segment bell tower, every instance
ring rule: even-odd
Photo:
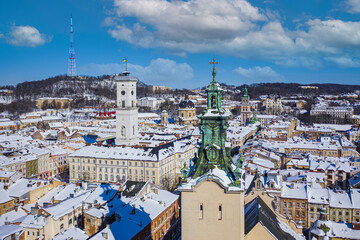
[[[241,110],[241,120],[242,124],[246,124],[250,122],[251,118],[251,106],[249,100],[250,100],[250,96],[249,98],[247,87],[245,85],[244,94],[242,97]]]
[[[116,75],[114,79],[116,83],[117,87],[117,98],[116,121],[116,145],[134,145],[138,144],[138,109],[136,105],[136,86],[138,81],[138,77],[130,76],[130,72],[124,71],[123,73]]]
[[[231,143],[227,141],[227,134],[228,122],[227,122],[231,115],[230,111],[221,106],[221,99],[222,89],[219,83],[215,81],[216,74],[215,65],[219,63],[214,61],[209,63],[214,65],[212,72],[213,80],[207,88],[206,90],[207,96],[207,107],[200,118],[201,120],[200,129],[202,136],[202,143],[198,153],[198,157],[194,157],[194,169],[190,172],[189,177],[194,178],[201,176],[216,166],[224,171],[227,175],[231,177],[234,185],[239,186],[241,182],[240,178],[240,174],[231,167],[232,163],[230,152],[231,152]],[[242,167],[242,163],[238,162],[240,168]]]

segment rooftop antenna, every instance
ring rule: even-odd
[[[72,78],[77,76],[76,68],[75,57],[74,43],[73,34],[72,16],[72,14],[71,13],[70,20],[70,45],[69,52],[68,69],[68,76],[72,77]]]

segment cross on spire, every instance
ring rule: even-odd
[[[216,71],[215,70],[215,64],[217,64],[219,63],[215,61],[215,57],[212,62],[209,63],[213,65],[212,77],[213,75],[213,82],[215,82]]]

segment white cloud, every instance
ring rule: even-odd
[[[110,27],[109,32],[111,36],[120,41],[126,41],[134,45],[146,48],[164,48],[177,55],[184,56],[188,53],[217,53],[231,55],[245,59],[257,59],[270,61],[276,64],[292,67],[318,68],[327,65],[336,64],[329,59],[333,58],[346,57],[350,59],[360,54],[360,22],[312,19],[304,23],[298,23],[300,28],[296,30],[287,29],[283,27],[276,12],[266,11],[253,6],[245,0],[203,0],[181,1],[171,0],[167,1],[159,0],[114,0],[115,9],[117,16],[105,21]],[[138,21],[131,25],[124,21],[128,17],[134,18]]]
[[[4,38],[4,34],[0,33],[0,38]]]
[[[40,33],[35,27],[31,26],[13,26],[13,27],[7,38],[8,42],[13,45],[17,46],[34,47],[45,44],[47,42],[51,41],[52,38],[43,34]]]
[[[271,68],[272,67],[266,66],[264,67],[256,66],[251,68],[245,69],[247,68],[238,67],[232,71],[238,74],[246,80],[254,81],[259,82],[280,81],[284,81],[284,77],[280,75]]]
[[[154,85],[162,85],[174,87],[183,87],[187,84],[194,84],[190,82],[193,78],[193,70],[189,64],[185,63],[178,63],[172,60],[168,59],[159,58],[151,61],[148,66],[144,66],[132,64],[128,63],[128,69],[133,76],[137,76],[139,80],[147,84]],[[91,75],[98,75],[119,73],[124,70],[124,64],[112,63],[107,64],[90,64],[86,66],[81,68],[81,72]]]
[[[350,13],[360,13],[360,0],[346,0],[345,2],[346,10]]]

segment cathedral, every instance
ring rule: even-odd
[[[213,80],[206,89],[207,97],[207,106],[201,117],[200,129],[202,136],[202,143],[197,155],[191,162],[189,167],[185,166],[182,170],[182,185],[178,188],[181,193],[182,239],[244,239],[244,186],[245,172],[242,168],[242,162],[238,160],[237,164],[233,164],[230,155],[231,147],[231,143],[227,141],[226,133],[228,126],[227,122],[231,115],[231,113],[221,105],[221,98],[222,90],[219,84],[215,80],[216,73],[214,67],[212,72]]]
[[[270,239],[303,239],[301,234],[302,228],[297,228],[296,224],[292,223],[275,211],[272,204],[274,198],[261,189],[261,182],[258,177],[254,177],[249,186],[245,190],[245,182],[246,176],[243,167],[243,161],[241,157],[235,160],[231,158],[231,143],[227,141],[228,120],[232,114],[228,110],[222,107],[221,102],[222,89],[215,79],[215,60],[212,74],[214,79],[207,88],[207,106],[201,117],[200,129],[202,140],[200,148],[188,165],[185,164],[181,171],[182,175],[182,181],[178,189],[181,194],[181,239],[185,240],[200,239],[237,239],[241,240]]]

